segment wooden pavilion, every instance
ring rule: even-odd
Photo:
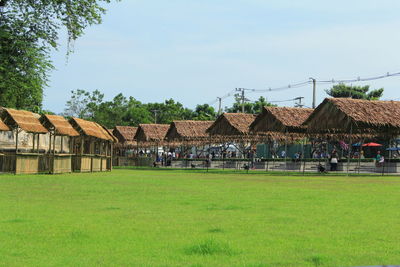
[[[326,98],[315,110],[304,123],[308,128],[308,131],[312,133],[327,133],[338,134],[359,135],[368,134],[376,136],[393,137],[400,134],[400,101],[389,101],[365,100],[346,98]]]
[[[205,121],[185,120],[180,121],[174,121],[171,123],[165,138],[169,145],[170,146],[180,146],[181,156],[187,156],[192,149],[195,148],[195,153],[198,158],[205,150],[205,145],[210,146],[210,135],[206,132],[209,127],[213,124],[213,121]]]
[[[180,121],[173,121],[170,126],[166,135],[166,140],[169,142],[181,143],[187,145],[202,145],[209,144],[209,135],[206,131],[213,123],[213,121],[205,121],[185,120]]]
[[[252,147],[262,140],[262,136],[256,133],[250,132],[250,126],[253,122],[256,116],[252,114],[238,113],[224,113],[217,118],[217,120],[206,130],[210,135],[210,143],[219,143],[224,145],[229,144],[234,144],[238,149],[244,156],[247,145],[248,146]]]
[[[102,126],[97,123],[77,118],[71,118],[69,121],[73,128],[81,135],[77,139],[76,137],[73,148],[72,170],[80,172],[85,172],[106,171],[112,169],[112,156],[113,144],[115,141],[114,137]]]
[[[306,128],[303,124],[306,119],[310,116],[314,109],[306,108],[282,107],[269,107],[265,106],[260,114],[256,118],[250,127],[251,131],[259,133],[273,133],[280,134],[283,138],[287,137],[293,138],[298,137],[306,133]]]
[[[315,110],[304,123],[308,128],[308,131],[312,134],[319,134],[346,137],[349,142],[349,146],[347,158],[347,171],[349,173],[351,153],[352,155],[353,142],[357,141],[361,144],[368,138],[378,137],[386,139],[390,142],[400,134],[400,102],[396,101],[363,100],[347,98],[326,98]],[[358,171],[360,167],[360,160],[358,160]]]
[[[254,121],[256,116],[252,114],[238,113],[224,113],[217,118],[217,119],[207,130],[213,140],[218,140],[224,142],[233,142],[254,141],[258,141],[260,137],[256,134],[250,132],[250,126]]]
[[[49,132],[49,146],[48,151],[49,159],[49,173],[65,173],[72,172],[72,154],[73,146],[75,139],[80,135],[65,118],[61,116],[55,115],[46,115],[41,116],[40,120],[42,124]]]
[[[138,127],[126,126],[115,126],[115,127],[112,131],[113,135],[118,139],[117,143],[115,146],[114,155],[117,156],[127,156],[127,150],[134,149],[132,148],[137,148],[137,143],[135,139],[135,135],[137,131]]]
[[[265,137],[265,143],[268,144],[268,150],[272,156],[277,153],[272,152],[272,141],[279,141],[284,144],[285,160],[285,169],[288,168],[286,160],[288,157],[288,142],[292,143],[297,140],[304,139],[306,136],[306,128],[303,124],[313,111],[313,109],[306,108],[286,107],[270,107],[266,106],[250,126],[250,130],[259,134]],[[304,148],[304,141],[301,146],[301,155],[298,156],[303,158],[305,153]],[[302,167],[297,165],[293,167]],[[268,161],[267,163],[267,170],[268,168]]]
[[[1,120],[14,132],[14,142],[15,148],[11,151],[5,152],[5,156],[9,159],[3,163],[3,171],[10,172],[14,172],[17,174],[32,174],[46,171],[46,161],[43,155],[45,150],[42,150],[41,143],[45,143],[48,131],[39,121],[39,115],[28,111],[11,109],[12,108],[1,108],[0,113]],[[20,140],[22,136],[24,140]]]
[[[156,146],[157,147],[166,143],[165,138],[169,128],[169,124],[139,124],[139,126],[136,133],[134,138],[137,142],[138,147],[142,148],[147,147],[152,147]]]

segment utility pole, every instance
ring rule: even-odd
[[[242,113],[246,112],[245,111],[245,88],[236,88],[236,91],[240,91],[241,93],[241,97]]]
[[[316,105],[316,79],[315,79],[311,77],[308,79],[312,80],[313,86],[313,97],[312,108],[315,109]]]
[[[219,101],[218,116],[221,115],[221,111],[222,99],[221,97],[217,97],[218,101]]]
[[[295,103],[295,107],[297,107],[301,108],[305,105],[303,104],[302,103],[302,99],[304,99],[304,97],[300,97],[302,96],[298,97],[297,97],[293,99],[299,101]]]
[[[154,122],[156,125],[157,121],[157,112],[160,110],[152,110],[152,111],[154,114]]]

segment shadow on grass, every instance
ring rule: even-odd
[[[22,223],[29,222],[29,220],[17,218],[16,219],[6,220],[2,222],[4,223]]]
[[[222,233],[225,231],[223,229],[219,228],[212,228],[207,231],[210,233]]]
[[[326,265],[327,259],[327,258],[322,255],[313,255],[313,256],[306,258],[306,261],[311,263],[312,264],[317,267],[319,266]]]
[[[348,177],[382,177],[382,174],[376,173],[348,173],[350,174],[339,172],[330,172],[326,173],[310,172],[286,171],[275,171],[255,170],[245,171],[247,170],[227,169],[195,169],[187,168],[189,169],[180,168],[158,167],[149,167],[127,166],[114,166],[113,168],[118,170],[140,170],[147,171],[145,170],[154,171],[165,171],[179,173],[193,173],[216,174],[245,174],[252,175],[275,176],[296,176],[329,177],[335,176]],[[400,176],[389,174],[385,174],[384,177],[398,177]]]
[[[191,246],[185,249],[185,253],[189,255],[200,255],[204,256],[213,255],[223,255],[230,256],[236,254],[234,250],[230,248],[228,244],[216,241],[217,240],[212,239],[208,239],[196,244]]]

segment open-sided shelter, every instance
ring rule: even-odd
[[[202,145],[209,144],[209,135],[206,131],[213,123],[213,121],[205,121],[185,120],[180,121],[173,121],[170,126],[166,135],[166,140],[169,142],[181,143],[187,145]]]
[[[314,133],[327,133],[337,134],[360,135],[367,134],[375,136],[388,137],[390,138],[400,134],[400,101],[389,101],[365,100],[346,98],[326,98],[315,110],[304,123],[307,127],[309,132]]]
[[[314,109],[306,108],[284,107],[269,107],[265,106],[262,111],[256,118],[250,127],[251,131],[256,132],[260,134],[265,133],[266,135],[271,134],[274,136],[280,136],[280,139],[288,137],[294,138],[302,136],[306,133],[306,126],[303,125],[304,121],[310,116]]]
[[[54,173],[66,173],[72,171],[72,154],[73,146],[75,139],[80,135],[65,118],[61,116],[55,115],[50,115],[46,114],[41,116],[40,120],[42,124],[49,132],[49,147],[48,151],[49,159],[49,172]]]
[[[73,156],[72,167],[74,171],[86,172],[103,171],[112,169],[112,154],[114,138],[104,127],[95,122],[85,120],[77,118],[72,118],[68,121],[81,136],[75,140],[73,150],[74,154]]]
[[[165,138],[170,125],[166,124],[139,124],[139,126],[135,135],[135,139],[137,142],[139,147],[146,147],[157,146],[165,144]]]
[[[126,156],[126,154],[127,150],[132,149],[137,147],[137,143],[135,139],[135,135],[137,131],[138,127],[126,126],[115,126],[113,130],[112,131],[113,135],[117,138],[118,142],[116,143],[115,148],[114,155],[122,156]]]
[[[13,135],[15,148],[11,151],[5,151],[6,159],[3,163],[3,170],[9,172],[15,172],[16,174],[25,173],[38,173],[46,170],[46,161],[43,156],[43,151],[40,146],[41,142],[45,142],[48,131],[39,121],[39,115],[28,111],[11,109],[12,108],[0,108],[0,115],[1,119],[8,128],[12,130],[14,134]],[[23,140],[19,139],[24,136]]]
[[[255,141],[259,140],[259,136],[257,134],[250,132],[250,126],[253,122],[256,116],[252,114],[238,113],[224,113],[219,116],[215,122],[207,129],[207,133],[211,135],[212,140],[216,140],[224,142],[236,142],[251,141]]]

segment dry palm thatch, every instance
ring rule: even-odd
[[[49,131],[39,122],[39,115],[28,111],[11,109],[12,108],[1,108],[1,117],[5,124],[9,126],[12,130],[13,129],[19,128],[29,133],[46,133]]]
[[[306,119],[310,116],[314,109],[304,108],[282,107],[264,107],[262,113],[259,114],[251,125],[250,127],[251,131],[260,133],[279,132],[289,134],[293,134],[297,135],[300,133],[306,133],[306,127],[302,125]]]
[[[81,119],[72,117],[69,121],[74,128],[82,135],[90,136],[93,137],[98,138],[103,140],[112,141],[114,140],[112,136],[100,125],[94,122]]]
[[[253,122],[256,116],[252,114],[238,113],[224,113],[218,117],[216,121],[207,129],[207,133],[211,135],[214,140],[229,141],[244,141],[257,140],[262,137],[254,133],[250,132],[250,126]]]
[[[135,140],[143,146],[143,145],[160,144],[164,143],[166,134],[169,128],[169,124],[139,124],[139,126],[135,135]]]
[[[112,131],[113,135],[117,138],[119,143],[122,144],[127,144],[136,145],[135,137],[138,127],[126,126],[115,126],[115,127]]]
[[[5,124],[1,119],[0,122],[0,131],[9,131],[12,129],[10,127]]]
[[[117,137],[114,136],[113,131],[112,129],[109,129],[104,126],[99,124],[109,136],[110,138],[111,136],[112,141],[115,143],[119,142],[118,141]]]
[[[40,120],[42,123],[48,130],[53,131],[56,135],[65,136],[79,136],[79,134],[65,118],[61,116],[55,115],[48,115],[46,114],[41,116]]]
[[[308,130],[313,133],[323,133],[349,134],[349,133],[361,135],[367,134],[379,136],[396,135],[400,133],[400,101],[376,101],[345,98],[326,98],[316,109],[303,124],[308,126]]]
[[[205,144],[209,143],[209,135],[206,131],[213,123],[213,121],[203,121],[185,120],[183,121],[173,121],[170,126],[166,135],[166,139],[169,142],[183,142],[187,144]]]

